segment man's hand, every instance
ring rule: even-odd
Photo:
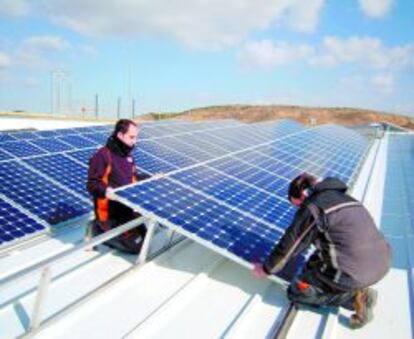
[[[110,200],[115,200],[115,198],[113,188],[109,187],[106,188],[105,197]]]
[[[261,263],[253,263],[254,267],[252,272],[253,276],[259,279],[261,279],[267,276],[266,272],[264,271],[263,266]]]

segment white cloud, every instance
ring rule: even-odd
[[[319,14],[325,0],[268,0],[259,2],[252,0],[179,0],[171,1],[159,0],[145,1],[125,0],[114,2],[106,2],[95,0],[74,0],[69,2],[62,0],[43,0],[37,11],[45,15],[54,22],[86,35],[99,36],[112,36],[131,39],[150,36],[173,38],[183,44],[195,48],[207,49],[221,48],[237,44],[251,33],[267,29],[272,25],[278,22],[300,31],[310,31],[314,30],[319,20]]]
[[[296,0],[297,6],[292,6],[288,12],[287,23],[288,21],[289,26],[296,30],[306,32],[312,32],[316,27],[318,23],[320,13],[324,4],[324,0],[309,0],[305,1],[301,0]]]
[[[363,37],[353,37],[346,39],[342,39],[335,37],[326,37],[320,47],[316,56],[312,59],[312,63],[316,65],[325,65],[354,64],[358,64],[364,68],[381,69],[390,69],[395,70],[407,68],[413,61],[413,55],[414,49],[412,45],[407,45],[392,47],[387,47],[382,44],[381,40],[375,38]]]
[[[23,16],[29,13],[30,11],[30,6],[27,1],[23,0],[0,0],[0,16],[14,17],[18,17]]]
[[[394,78],[392,74],[376,74],[371,80],[372,83],[379,92],[383,94],[390,94],[393,92],[394,88]]]
[[[243,49],[239,54],[239,59],[242,64],[249,67],[257,67],[265,69],[270,69],[302,59],[312,54],[313,50],[310,46],[304,45],[297,45],[299,46],[290,45],[285,42],[273,42],[269,40],[261,40],[263,41],[254,42],[246,44]]]
[[[393,0],[359,0],[359,3],[362,10],[368,17],[377,18],[381,18],[385,16],[390,10],[392,6]]]
[[[13,53],[17,64],[32,68],[49,68],[58,61],[63,51],[64,53],[71,48],[71,44],[59,36],[43,35],[45,36],[33,36],[27,38],[19,44]],[[54,67],[59,65],[55,65]]]
[[[11,61],[9,56],[7,54],[0,52],[0,69],[9,67],[11,65]]]
[[[26,50],[50,51],[62,51],[71,46],[69,43],[60,37],[56,36],[50,36],[46,35],[44,36],[33,36],[23,41],[22,48]]]
[[[380,70],[386,70],[389,72],[399,71],[414,66],[414,45],[406,45],[391,47],[384,46],[381,40],[375,38],[357,37],[353,37],[346,39],[342,39],[335,37],[326,37],[320,45],[315,47],[305,44],[297,45],[289,44],[285,42],[265,40],[250,42],[244,46],[239,54],[239,59],[242,64],[252,67],[267,68],[274,68],[282,65],[300,61],[313,66],[338,66],[346,64],[357,66],[363,69]]]
[[[98,50],[94,47],[89,45],[79,46],[79,50],[82,51],[85,55],[94,57],[98,55]]]

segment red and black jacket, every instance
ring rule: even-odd
[[[134,160],[132,156],[132,149],[121,142],[118,138],[111,136],[106,145],[98,150],[89,161],[89,167],[87,183],[87,189],[93,198],[95,210],[95,216],[98,221],[103,222],[110,220],[114,221],[118,225],[133,219],[136,215],[130,208],[118,202],[107,199],[105,195],[108,187],[116,188],[130,184],[150,177],[144,174],[138,174]]]

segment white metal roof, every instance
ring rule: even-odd
[[[160,338],[215,338],[219,337],[238,338],[264,338],[272,336],[279,327],[289,304],[283,290],[268,280],[258,280],[253,278],[250,271],[191,241],[184,240],[143,265],[134,266],[134,256],[120,255],[103,247],[98,251],[83,251],[52,267],[52,279],[41,317],[44,324],[35,336],[41,338]],[[360,330],[350,330],[346,325],[346,318],[349,314],[341,310],[337,312],[317,311],[301,307],[287,333],[288,338],[346,338],[350,337],[375,338],[403,338],[412,337],[411,284],[413,261],[413,235],[400,225],[393,227],[381,225],[393,248],[394,264],[388,275],[378,284],[379,298],[374,321]],[[11,338],[22,336],[28,330],[39,281],[40,271],[5,286],[0,286],[0,337]],[[381,224],[388,143],[386,138],[373,146],[355,185],[353,194],[363,200],[377,222]],[[68,228],[56,235],[0,259],[0,279],[40,260],[73,247],[83,240],[83,225],[79,224]],[[161,230],[156,236],[150,250],[154,256],[168,238],[167,230]],[[19,128],[56,128],[55,122],[41,122],[34,120],[19,124]],[[2,120],[2,129],[8,129],[7,120]]]

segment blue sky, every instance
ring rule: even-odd
[[[340,106],[369,108],[414,116],[414,1],[410,0],[226,0],[144,0],[140,1],[126,0],[111,1],[81,0],[66,1],[60,0],[0,0],[0,110],[20,110],[79,114],[83,106],[91,115],[98,92],[100,111],[108,115],[116,111],[118,97],[120,97],[122,116],[130,115],[132,98],[135,98],[137,114],[155,111],[178,111],[203,106],[227,104],[285,104],[319,106]]]

